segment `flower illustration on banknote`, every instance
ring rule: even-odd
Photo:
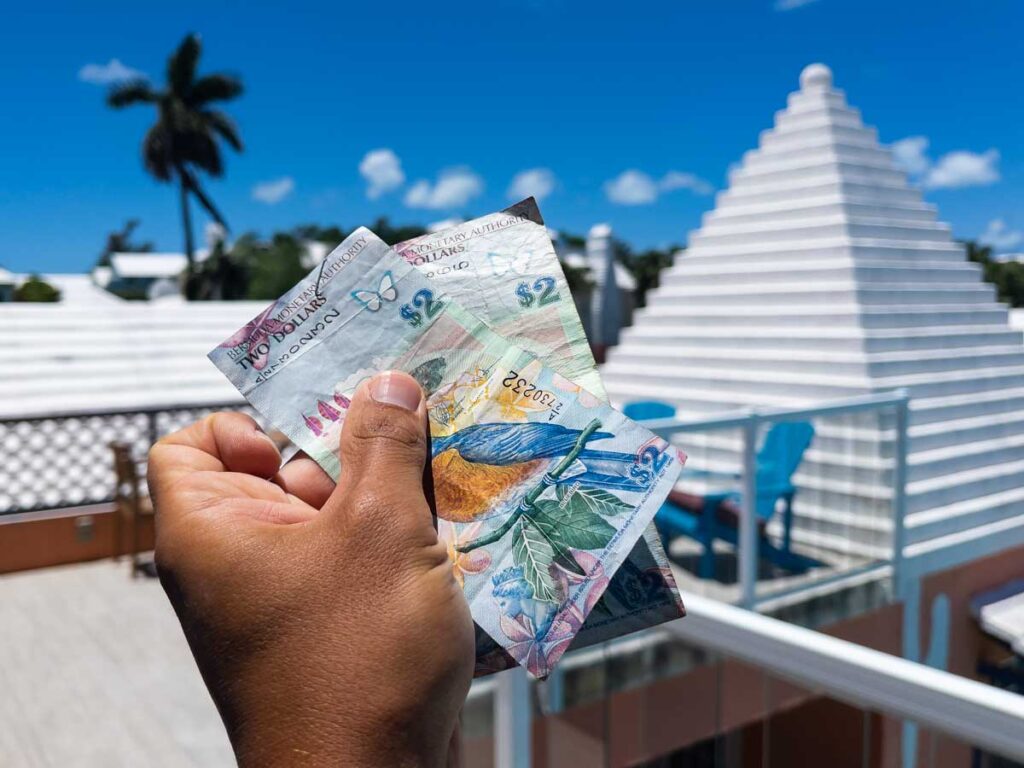
[[[438,537],[446,546],[449,559],[452,563],[453,575],[461,588],[465,586],[466,575],[476,575],[485,571],[491,564],[491,556],[486,550],[480,549],[465,553],[458,551],[457,547],[461,544],[472,540],[478,532],[482,524],[476,523],[465,527],[460,534],[455,524],[439,518],[438,523]]]
[[[563,611],[561,606],[546,600],[537,600],[518,565],[499,573],[494,578],[495,585],[492,593],[498,605],[500,630],[510,642],[506,650],[515,660],[539,677],[545,677],[550,671],[549,659],[561,656],[584,623],[586,615],[576,606],[570,603]]]
[[[319,437],[324,434],[324,426],[321,420],[315,417],[303,415],[303,420],[306,427],[312,432],[314,436]]]
[[[501,388],[494,401],[500,410],[500,414],[503,421],[528,421],[529,414],[544,411],[550,407],[530,399],[510,388]]]
[[[586,617],[598,602],[609,582],[599,558],[588,552],[573,549],[573,557],[584,573],[566,569],[556,564],[552,568],[552,575],[558,585],[560,601],[557,605],[535,599],[531,587],[518,567],[507,569],[493,578],[493,596],[499,608],[499,624],[503,633],[512,643],[508,650],[515,660],[543,678],[550,670],[550,659],[557,659],[565,652],[584,624]],[[564,604],[571,590],[585,581],[589,581],[582,608],[573,603]]]

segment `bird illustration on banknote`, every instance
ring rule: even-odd
[[[582,432],[556,423],[529,422],[473,424],[452,434],[431,439],[432,465],[439,516],[453,522],[471,522],[495,507],[494,499],[514,496],[517,489],[531,484],[544,474],[553,463],[570,454]],[[560,485],[584,484],[589,487],[621,491],[643,491],[647,486],[648,478],[630,473],[638,464],[638,455],[585,447],[570,467],[555,482]],[[596,441],[612,437],[609,432],[594,432],[589,439]]]

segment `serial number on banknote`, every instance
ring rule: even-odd
[[[541,389],[530,383],[524,378],[520,377],[518,371],[510,370],[509,375],[502,380],[502,386],[524,399],[529,400],[552,409],[548,420],[555,418],[562,408],[562,401],[553,393],[547,390]]]

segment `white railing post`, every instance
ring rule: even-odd
[[[753,608],[756,602],[756,590],[759,560],[756,514],[757,490],[756,476],[757,472],[756,461],[757,440],[759,420],[757,413],[751,413],[743,426],[742,471],[742,499],[738,543],[738,575],[740,586],[740,605],[747,608]]]
[[[495,741],[495,756],[494,765],[498,768],[529,768],[531,764],[531,726],[530,683],[524,668],[518,667],[497,674],[493,704]]]
[[[892,513],[893,518],[892,537],[892,559],[891,563],[893,595],[897,598],[901,597],[903,592],[902,578],[903,574],[903,551],[905,544],[905,533],[907,454],[909,447],[908,435],[909,417],[909,398],[906,390],[899,390],[898,394],[903,397],[895,405],[895,421],[894,457],[892,478],[893,488]]]

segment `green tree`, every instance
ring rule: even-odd
[[[274,300],[287,291],[307,273],[301,262],[304,251],[304,247],[300,239],[288,233],[276,233],[269,242],[261,242],[254,233],[246,233],[235,242],[230,255],[233,262],[245,271],[246,283],[244,298],[252,300]]]
[[[965,245],[968,260],[979,264],[982,268],[984,279],[995,286],[999,300],[1006,303],[1015,308],[1024,307],[1024,265],[1016,261],[1000,261],[994,258],[991,248],[972,241],[966,241]]]
[[[640,253],[634,253],[626,243],[616,240],[616,253],[620,261],[630,272],[636,281],[636,306],[641,307],[646,306],[646,294],[650,289],[657,288],[660,284],[660,272],[673,264],[674,254],[681,249],[677,246],[670,246],[665,249],[649,249]]]
[[[220,73],[198,76],[196,70],[201,51],[200,38],[194,34],[188,34],[168,60],[166,86],[155,90],[146,79],[137,79],[114,86],[107,97],[107,105],[117,109],[139,104],[153,105],[157,111],[157,118],[143,138],[142,153],[145,169],[159,181],[178,184],[186,255],[189,275],[194,271],[194,247],[189,198],[193,196],[214,220],[226,227],[225,220],[199,182],[199,171],[214,177],[223,176],[224,167],[220,147],[221,140],[237,151],[243,150],[242,142],[233,120],[224,112],[210,105],[236,98],[242,93],[243,85],[237,77]]]
[[[33,274],[23,283],[15,289],[13,299],[17,302],[56,302],[60,300],[61,293],[58,289],[41,279],[39,275]]]
[[[341,243],[345,238],[347,234],[342,228],[333,225],[325,227],[314,224],[306,224],[295,227],[292,232],[293,236],[301,240],[314,241],[323,243],[333,247]]]
[[[249,272],[247,264],[236,254],[234,247],[230,253],[226,250],[224,240],[218,240],[213,247],[210,254],[201,264],[197,265],[192,273],[186,276],[186,295],[195,300],[239,300],[248,298]]]
[[[583,236],[571,233],[560,231],[559,234],[559,238],[564,245],[569,248],[581,250],[585,249],[586,245],[586,238]]]
[[[417,237],[421,236],[427,233],[426,228],[419,225],[392,225],[387,217],[380,217],[370,228],[383,240],[387,243],[393,245]]]
[[[589,267],[583,266],[578,267],[570,265],[564,261],[560,261],[561,266],[571,293],[575,296],[578,295],[584,295],[592,289],[594,284],[591,276]]]

